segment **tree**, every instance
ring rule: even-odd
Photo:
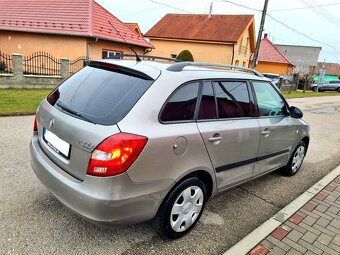
[[[178,60],[187,61],[194,61],[194,59],[192,53],[188,50],[183,50],[177,57]]]

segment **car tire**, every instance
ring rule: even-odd
[[[165,198],[162,203],[153,221],[153,226],[155,230],[161,237],[174,239],[182,237],[190,231],[196,224],[199,220],[204,209],[207,198],[207,191],[206,186],[202,180],[195,176],[191,176],[178,184],[173,188]]]
[[[304,141],[300,141],[299,143],[292,154],[288,164],[281,169],[282,173],[287,176],[292,176],[296,174],[299,170],[300,169],[304,159],[306,152],[307,147]]]
[[[340,86],[337,90],[338,93],[340,93]]]
[[[316,86],[315,88],[314,86],[312,89],[313,92],[316,92],[317,90]]]

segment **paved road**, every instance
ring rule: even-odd
[[[284,177],[277,173],[273,173],[232,190],[219,195],[208,202],[205,213],[194,231],[180,240],[170,241],[164,241],[158,238],[147,223],[129,227],[116,227],[109,229],[103,229],[92,225],[84,221],[66,209],[40,184],[30,168],[28,146],[32,130],[33,116],[0,118],[0,242],[0,254],[104,254],[221,254],[303,192],[333,168],[340,163],[340,96],[330,97],[298,99],[290,100],[290,104],[300,107],[304,110],[305,115],[304,119],[310,123],[312,137],[309,152],[300,172],[293,178]]]

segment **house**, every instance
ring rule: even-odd
[[[141,36],[143,36],[143,35],[139,26],[138,23],[125,23],[127,22],[123,23],[131,30],[135,32],[137,34]]]
[[[50,0],[18,0],[14,1],[8,0],[0,0],[0,50],[8,54],[13,53],[18,53],[26,56],[39,51],[44,51],[58,58],[65,58],[74,59],[81,56],[86,56],[91,59],[96,59],[109,57],[121,53],[132,53],[124,41],[121,36],[134,48],[137,53],[142,54],[153,46],[145,40],[142,35],[129,29],[129,27],[93,0],[62,0],[58,1]]]
[[[320,47],[311,46],[293,45],[289,45],[275,44],[276,47],[287,57],[291,60],[295,67],[294,69],[294,73],[299,74],[299,76],[304,76],[310,73],[313,73],[315,68],[316,68],[320,52],[322,48]]]
[[[155,47],[150,54],[165,57],[175,57],[183,50],[189,50],[192,54],[195,61],[212,62],[238,65],[247,67],[250,55],[254,51],[255,45],[254,15],[215,15],[193,14],[167,14],[148,31],[144,36],[149,38],[151,44]]]
[[[325,75],[323,79],[324,81],[335,80],[340,79],[340,65],[336,63],[330,63],[322,62],[318,62],[314,74],[315,72],[314,80],[316,80],[317,81],[319,77],[319,73],[320,69],[326,70],[325,71]]]
[[[286,76],[291,76],[293,73],[294,66],[293,62],[278,49],[269,39],[266,33],[261,41],[258,56],[258,62],[256,66],[256,70],[263,73],[272,73],[281,75]],[[251,60],[251,62],[253,58],[253,54]]]

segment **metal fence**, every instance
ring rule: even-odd
[[[69,70],[70,74],[71,75],[72,75],[80,70],[84,67],[86,66],[86,62],[87,58],[84,56],[80,56],[82,57],[79,57],[71,61],[70,62]]]
[[[36,52],[29,56],[23,57],[23,70],[24,74],[40,75],[53,76],[61,76],[61,65],[60,60],[54,57],[50,54],[46,52]]]
[[[13,65],[11,56],[0,51],[0,74],[8,74],[12,73],[12,69]]]

